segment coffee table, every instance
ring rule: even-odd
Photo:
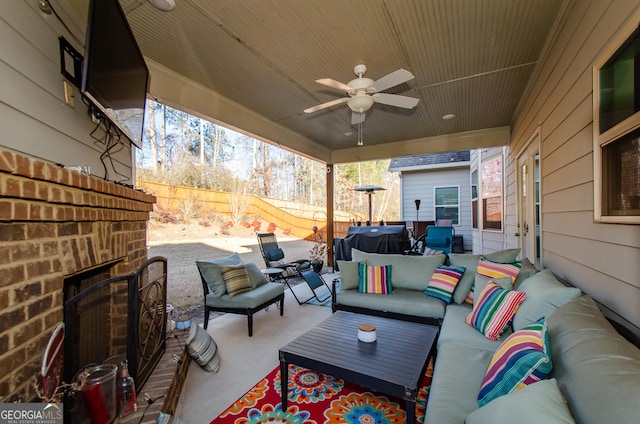
[[[408,423],[415,423],[415,407],[416,397],[430,358],[435,352],[435,342],[439,330],[437,326],[359,314],[337,310],[332,316],[279,350],[282,394],[282,409],[286,411],[288,394],[288,364],[294,364],[339,378],[404,400]],[[377,341],[370,343],[360,342],[357,337],[358,325],[364,323],[374,324],[376,328]]]

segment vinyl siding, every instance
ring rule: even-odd
[[[89,165],[93,174],[99,177],[105,177],[105,172],[99,156],[104,152],[104,145],[91,138],[90,134],[95,127],[87,113],[87,107],[82,103],[78,88],[74,89],[75,109],[65,106],[60,66],[58,37],[62,35],[72,43],[73,41],[53,15],[44,15],[37,7],[37,1],[5,1],[0,10],[0,36],[3,40],[0,55],[0,127],[2,131],[0,147],[62,165]],[[132,177],[132,152],[128,141],[111,153],[117,172],[127,177],[130,183]],[[54,5],[78,38],[84,39],[84,28],[79,29],[58,5]],[[111,180],[124,179],[110,170],[106,177]],[[75,45],[76,49],[83,53],[83,46]]]
[[[420,199],[419,220],[424,221],[435,220],[434,197],[434,187],[442,187],[459,186],[459,225],[454,226],[455,234],[463,236],[464,247],[465,251],[470,251],[472,247],[471,216],[471,204],[470,175],[468,167],[438,170],[429,170],[406,172],[402,172],[401,196],[402,202],[402,219],[408,221],[416,221],[415,199]]]
[[[596,2],[578,1],[570,2],[564,18],[549,43],[551,47],[540,61],[514,120],[510,153],[507,163],[507,185],[511,186],[515,181],[515,158],[536,128],[540,126],[541,144],[542,256],[543,265],[614,310],[636,325],[640,325],[640,225],[601,224],[593,222],[593,146],[592,65],[596,58],[629,19],[639,20],[640,4],[636,1],[618,0]],[[511,214],[516,204],[516,192],[507,188],[507,222],[506,243],[513,248],[519,244],[510,229],[515,226],[516,216]]]

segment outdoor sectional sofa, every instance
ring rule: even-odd
[[[416,269],[415,259],[355,252],[354,264],[340,263],[342,285],[334,297],[333,308],[441,324],[433,375],[424,423],[440,424],[457,423],[477,424],[482,423],[637,423],[640,416],[640,354],[637,337],[632,344],[614,328],[593,299],[576,288],[562,283],[548,269],[537,273],[527,264],[515,282],[499,278],[484,278],[476,273],[480,255],[450,255],[451,266],[464,265],[466,269],[455,290],[449,304],[424,294],[433,272],[444,258],[423,256],[422,271]],[[474,310],[467,302],[467,287],[475,281],[474,302],[489,284],[488,280],[495,281],[524,298],[506,331],[493,341],[465,321]],[[391,275],[393,295],[359,293],[353,279],[358,277],[357,262],[380,265],[392,264]],[[485,255],[491,260],[507,262],[514,261],[517,249]],[[540,350],[525,350],[530,334],[539,334]],[[412,286],[403,280],[408,273],[413,274]],[[428,309],[434,316],[426,317]],[[379,300],[384,296],[391,296],[386,300]],[[529,383],[516,389],[522,382]]]

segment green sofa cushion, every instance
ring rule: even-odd
[[[521,284],[518,290],[526,293],[525,300],[520,306],[514,318],[513,323],[514,329],[518,330],[534,322],[543,317],[548,317],[557,309],[571,300],[576,298],[581,295],[580,289],[573,287],[568,287],[557,280],[550,270],[546,269],[529,278]]]
[[[484,350],[493,353],[507,337],[511,334],[510,328],[496,341],[490,340],[478,331],[464,322],[464,320],[472,310],[471,305],[465,304],[460,305],[452,304],[447,306],[446,312],[437,342],[438,350],[444,343],[456,343],[466,345],[472,348]]]
[[[547,379],[526,386],[520,390],[511,393],[494,400],[481,408],[474,411],[465,419],[465,424],[484,424],[507,423],[530,424],[571,424],[575,423],[562,394],[555,379]]]
[[[466,417],[472,412],[479,408],[477,398],[482,380],[493,353],[492,351],[475,349],[467,346],[455,343],[445,343],[439,348],[435,363],[433,377],[426,410],[425,423],[434,424],[443,424],[464,423]],[[470,327],[470,331],[475,331]]]
[[[425,256],[414,256],[394,254],[386,254],[368,253],[360,251],[356,249],[352,249],[352,258],[354,262],[365,262],[369,265],[379,266],[380,265],[392,265],[391,280],[391,284],[393,288],[418,290],[424,292],[427,287],[433,273],[436,268],[444,263],[445,255]]]
[[[411,315],[420,317],[443,318],[445,313],[445,303],[439,299],[434,298],[427,295],[422,292],[394,287],[392,294],[373,294],[359,293],[357,289],[345,290],[341,289],[337,296],[337,302],[342,305],[346,305],[396,313]]]
[[[588,296],[582,296],[563,305],[547,318],[551,345],[551,355],[554,366],[551,377],[555,377],[567,399],[573,416],[578,423],[625,423],[638,422],[640,415],[640,349],[622,337],[605,318],[593,300]]]

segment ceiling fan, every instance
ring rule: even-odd
[[[365,112],[371,108],[374,102],[410,109],[414,108],[418,103],[420,99],[404,96],[380,92],[413,79],[414,75],[409,71],[402,69],[397,70],[379,79],[375,82],[371,79],[363,77],[367,69],[364,64],[359,64],[354,67],[354,73],[359,77],[345,84],[329,78],[319,79],[315,81],[329,87],[345,91],[348,96],[305,109],[304,113],[310,113],[346,102],[352,111],[352,124],[358,124],[363,122],[365,118]]]

